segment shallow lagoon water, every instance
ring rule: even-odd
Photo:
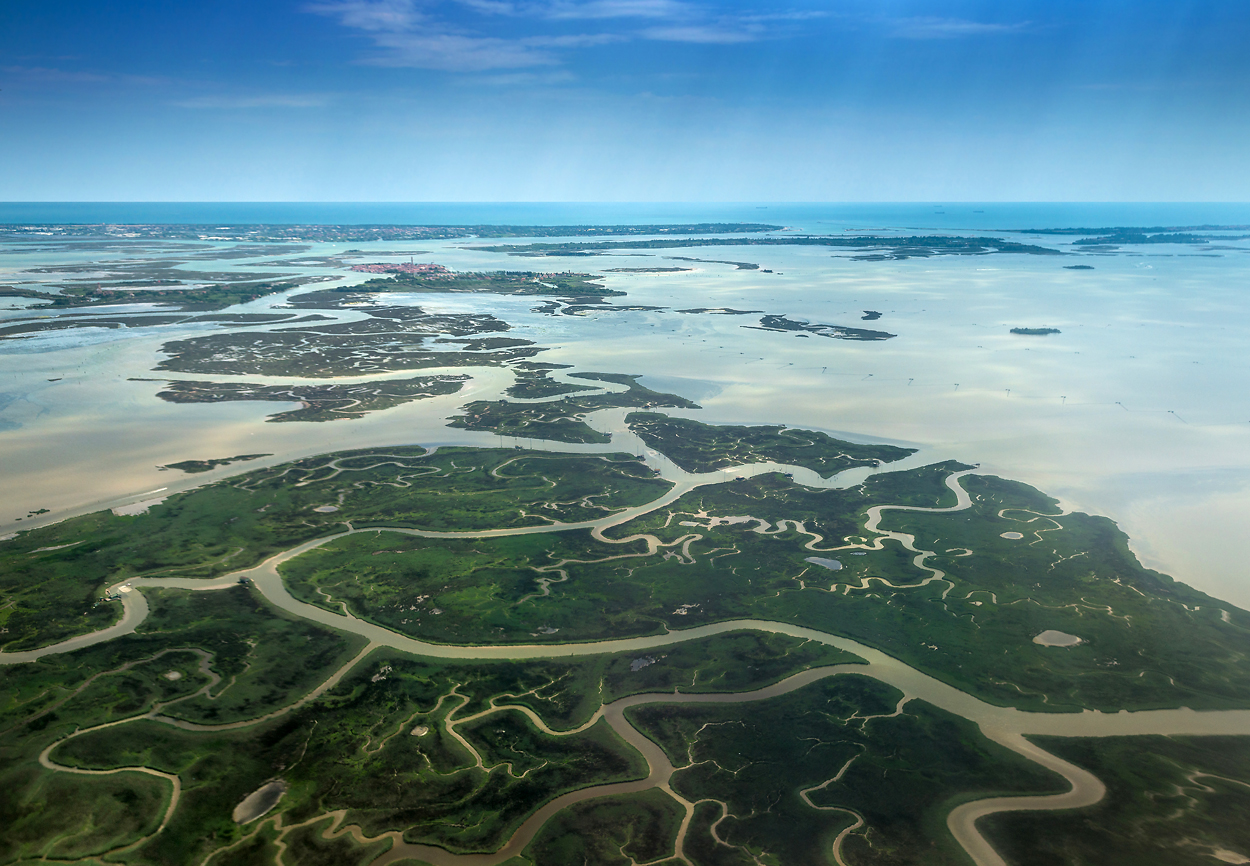
[[[1195,256],[1193,248],[1161,245],[1075,259],[1022,255],[962,256],[872,262],[816,247],[734,247],[628,251],[629,255],[525,259],[464,248],[478,242],[454,240],[309,245],[308,255],[344,250],[428,249],[427,259],[458,269],[604,270],[615,267],[692,266],[693,272],[609,275],[607,284],[629,294],[613,302],[667,307],[662,311],[553,316],[534,313],[535,299],[492,296],[407,295],[388,298],[438,312],[491,311],[514,326],[511,334],[550,347],[539,359],[595,370],[643,374],[649,384],[699,400],[704,410],[677,413],[713,422],[790,424],[864,440],[884,440],[921,447],[924,460],[958,459],[1037,486],[1069,508],[1107,515],[1119,523],[1146,564],[1242,606],[1250,606],[1250,582],[1236,540],[1250,516],[1250,372],[1242,349],[1250,340],[1250,313],[1240,298],[1250,277],[1250,245],[1239,241],[1213,258]],[[49,507],[43,521],[136,500],[159,486],[175,491],[261,465],[260,461],[187,477],[158,464],[270,451],[264,464],[331,450],[402,443],[514,444],[493,435],[448,429],[442,420],[467,400],[489,398],[510,384],[510,373],[496,368],[456,369],[474,377],[459,394],[399,406],[354,422],[265,424],[265,416],[289,404],[174,405],[156,399],[152,370],[164,341],[220,330],[203,325],[173,325],[124,331],[76,330],[0,342],[0,391],[8,396],[0,421],[6,467],[0,486],[13,513],[0,514],[0,534],[35,524],[23,512]],[[674,313],[690,307],[729,307],[891,332],[895,340],[861,343],[754,330],[758,317]],[[773,274],[714,263],[670,262],[668,256],[756,262]],[[233,259],[188,264],[202,270],[255,269],[255,260]],[[6,256],[0,243],[0,269],[44,265],[37,255]],[[1010,335],[1010,327],[1058,327],[1046,338]],[[1071,250],[1065,238],[1017,236],[1017,240]],[[283,303],[278,295],[242,307],[262,313]],[[308,274],[341,273],[348,284],[368,276],[309,267]],[[0,312],[7,319],[40,314],[30,308]],[[237,377],[174,374],[175,378],[230,380]],[[864,309],[883,312],[876,322],[862,322]],[[289,382],[293,379],[246,376],[246,381]],[[1076,260],[1095,270],[1065,270]],[[756,218],[782,221],[762,210]]]

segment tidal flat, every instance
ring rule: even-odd
[[[1250,515],[1250,428],[1225,397],[1250,387],[1239,359],[1250,325],[1234,293],[1250,261],[1235,249],[1218,258],[1180,258],[1155,244],[1149,257],[1124,246],[1119,254],[953,256],[865,263],[808,247],[749,247],[773,275],[705,262],[692,272],[605,275],[604,285],[628,293],[616,303],[662,308],[599,314],[591,304],[570,321],[543,315],[529,299],[491,295],[487,307],[519,336],[545,348],[544,361],[595,370],[619,370],[620,347],[628,346],[629,373],[687,379],[687,397],[704,394],[702,418],[730,423],[777,422],[922,446],[933,459],[971,459],[1057,494],[1067,506],[1109,515],[1127,529],[1135,549],[1152,565],[1191,583],[1250,604],[1238,550],[1231,540]],[[25,510],[47,507],[60,517],[91,502],[107,503],[163,485],[153,467],[194,457],[267,450],[281,459],[325,450],[324,435],[255,422],[275,411],[261,404],[168,412],[150,391],[119,380],[150,377],[167,342],[221,331],[186,322],[138,330],[86,327],[5,341],[11,372],[0,423],[17,468],[2,481],[19,508],[0,529],[12,531]],[[437,407],[375,413],[329,443],[334,447],[403,441],[480,443],[488,440],[446,427],[442,399]],[[759,317],[711,315],[716,310],[752,310],[829,325],[851,326],[867,307],[883,314],[874,324],[898,338],[866,345],[750,330]],[[81,261],[81,253],[26,243],[19,254],[0,254],[4,283],[27,281],[20,268]],[[463,249],[463,242],[429,242],[426,259],[467,271],[506,267],[506,257]],[[387,294],[386,305],[413,304],[432,314],[480,315],[484,296]],[[344,262],[385,260],[393,243],[310,243],[307,255],[344,256]],[[508,375],[458,365],[448,372],[473,375],[463,393],[494,399],[512,384]],[[1041,320],[1065,332],[1031,343],[1006,332]],[[277,314],[300,290],[238,306],[240,312]],[[196,260],[197,269],[255,268],[267,259]],[[594,258],[598,268],[640,266],[639,251]],[[5,312],[7,321],[33,323],[48,312],[26,306]],[[1016,239],[1071,250],[1067,237],[1018,234]],[[199,453],[171,452],[161,430],[201,446]],[[543,266],[586,272],[585,258],[546,259]],[[237,244],[208,243],[197,254],[238,255]],[[1095,272],[1064,270],[1068,264],[1098,258]],[[338,285],[360,284],[368,275],[342,271]],[[125,255],[125,243],[113,240],[109,255]],[[350,321],[366,316],[340,310],[334,318]],[[160,308],[136,304],[131,309],[152,314]],[[709,315],[670,313],[697,308]]]
[[[1238,763],[1213,776],[1214,734],[1238,745],[1250,729],[1250,685],[1243,670],[1249,593],[1230,534],[1213,548],[1199,543],[1242,515],[1250,433],[1224,395],[1247,384],[1235,354],[1250,327],[1231,288],[1246,269],[1246,238],[1225,232],[1214,258],[1181,258],[1194,239],[1115,233],[957,232],[954,241],[913,230],[796,244],[766,225],[736,237],[613,241],[552,237],[540,276],[451,234],[422,234],[423,258],[458,275],[439,287],[349,268],[411,259],[392,242],[200,243],[137,241],[0,248],[2,280],[18,287],[0,347],[14,382],[0,406],[0,435],[18,460],[3,545],[1,744],[10,758],[2,861],[99,856],[138,863],[274,860],[435,863],[740,862],[1023,862],[1027,839],[1066,840],[1054,850],[1097,857],[1108,839],[1079,827],[1091,806],[1128,831],[1167,819],[1134,785],[1162,792],[1182,775],[1212,808],[1182,816],[1164,844],[1133,855],[1250,856],[1232,819],[1248,779]],[[100,259],[133,255],[138,270],[249,278],[263,268],[324,281],[259,296],[213,317],[175,314],[151,294],[65,312],[39,305],[70,274],[128,271]],[[280,779],[285,793],[245,827],[233,810]],[[264,424],[278,411],[336,424]],[[69,796],[76,806],[53,821],[41,803]],[[675,250],[691,269],[666,269]],[[696,258],[710,244],[724,261]]]

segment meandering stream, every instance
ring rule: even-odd
[[[875,649],[837,635],[786,623],[752,619],[731,620],[649,636],[584,643],[463,646],[431,643],[402,635],[344,612],[336,613],[299,601],[288,592],[277,570],[282,563],[327,543],[357,532],[388,531],[429,538],[479,538],[590,529],[599,540],[617,544],[644,537],[651,551],[662,543],[652,535],[610,540],[602,532],[671,503],[696,486],[725,480],[725,472],[683,478],[668,494],[652,502],[590,522],[470,532],[433,532],[405,529],[350,530],[307,542],[274,556],[259,565],[215,579],[136,578],[126,583],[123,619],[112,627],[38,650],[0,655],[0,663],[21,663],[99,643],[134,631],[149,611],[140,589],[162,587],[201,591],[228,588],[247,578],[275,606],[308,620],[367,639],[369,647],[307,697],[264,718],[282,715],[330,687],[373,648],[383,646],[415,655],[461,660],[544,659],[612,653],[636,653],[735,631],[754,630],[814,641],[852,653],[867,661],[812,669],[753,692],[721,694],[656,694],[628,696],[603,707],[590,722],[602,718],[646,759],[650,771],[644,780],[588,788],[556,798],[526,820],[502,849],[490,854],[453,854],[441,848],[405,843],[399,834],[387,834],[395,844],[374,866],[411,856],[442,866],[492,866],[520,853],[551,816],[572,804],[594,798],[658,788],[673,796],[687,810],[675,853],[679,857],[694,806],[671,790],[669,779],[676,770],[660,748],[628,723],[624,710],[647,703],[739,703],[773,698],[827,677],[851,673],[871,677],[902,691],[905,701],[919,699],[976,723],[986,737],[1065,777],[1072,789],[1056,795],[990,798],[964,804],[951,811],[947,823],[953,835],[979,866],[1000,866],[1004,861],[975,827],[979,818],[1002,811],[1075,808],[1098,802],[1106,792],[1094,775],[1042,750],[1024,737],[1031,735],[1094,737],[1133,735],[1250,735],[1250,710],[1202,711],[1182,709],[1129,712],[1036,713],[988,704]],[[882,505],[871,508],[865,530],[878,533],[867,548],[890,536],[917,553],[915,564],[931,573],[927,581],[945,579],[941,572],[923,564],[933,552],[916,550],[912,536],[876,529],[885,510],[948,512],[970,507],[970,498],[960,483],[963,472],[949,475],[946,483],[959,499],[948,509]],[[759,464],[732,470],[731,477],[778,471],[796,472],[793,467]],[[81,773],[50,759],[55,743],[40,758],[48,768]],[[550,730],[534,713],[526,713],[549,734],[571,733]],[[179,723],[179,727],[210,731],[221,727]],[[228,726],[241,727],[262,721],[257,719]],[[820,486],[834,486],[835,480],[820,479]],[[341,831],[360,837],[358,827]]]

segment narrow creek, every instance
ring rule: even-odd
[[[875,649],[844,637],[786,623],[752,619],[729,620],[650,636],[580,643],[464,646],[430,643],[402,635],[344,612],[336,613],[299,601],[288,592],[277,570],[282,563],[327,543],[353,533],[386,531],[430,538],[478,538],[589,529],[602,541],[621,543],[632,539],[606,539],[601,532],[672,502],[695,487],[725,480],[724,471],[682,479],[668,494],[648,504],[585,523],[457,533],[396,529],[349,530],[311,541],[274,556],[255,567],[210,580],[178,578],[136,578],[127,582],[122,621],[109,628],[37,650],[0,655],[0,663],[19,663],[109,640],[133,632],[147,616],[148,606],[139,589],[163,587],[202,591],[228,588],[246,577],[275,606],[315,623],[368,639],[369,647],[309,696],[264,718],[279,716],[326,690],[374,648],[383,646],[413,655],[460,660],[546,659],[614,653],[636,653],[735,631],[752,630],[810,640],[853,653],[867,662],[810,669],[753,692],[720,694],[654,694],[629,696],[604,706],[591,721],[602,718],[646,759],[650,771],[644,780],[586,788],[554,799],[526,820],[503,848],[494,853],[454,854],[441,848],[405,843],[399,833],[385,833],[395,844],[374,866],[413,856],[439,866],[494,866],[520,853],[551,816],[570,805],[594,798],[660,788],[681,803],[687,812],[675,853],[678,858],[694,806],[672,791],[668,781],[676,770],[661,749],[626,721],[624,710],[647,703],[740,703],[777,697],[821,679],[846,674],[867,676],[899,689],[907,700],[919,699],[977,724],[986,737],[1063,776],[1071,787],[1063,794],[990,798],[962,804],[948,815],[948,828],[978,866],[1003,866],[1004,861],[975,827],[980,817],[1004,811],[1065,809],[1089,805],[1100,801],[1106,789],[1095,776],[1035,746],[1025,736],[1099,737],[1133,735],[1250,735],[1250,710],[1194,711],[1187,708],[1133,712],[1036,713],[991,705]],[[894,538],[916,554],[915,565],[931,573],[927,580],[944,579],[941,572],[923,564],[933,552],[915,549],[912,536],[876,529],[885,510],[948,512],[970,507],[970,497],[959,482],[968,471],[948,475],[947,486],[958,495],[957,505],[944,508],[881,505],[870,508],[866,529],[879,533],[868,546],[879,546],[884,537]],[[774,463],[732,469],[731,477],[795,469]],[[48,759],[56,743],[44,753],[44,766],[74,772]],[[535,714],[525,713],[549,734],[571,733],[550,730]],[[661,543],[655,536],[633,536],[646,539],[652,551]],[[339,830],[360,838],[359,827]],[[229,725],[238,728],[264,720],[259,719]],[[834,486],[836,479],[821,479],[821,486]],[[209,731],[215,726],[178,726]],[[815,550],[819,535],[807,546]]]

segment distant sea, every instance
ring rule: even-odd
[[[221,224],[590,225],[731,222],[773,223],[816,233],[853,228],[987,231],[1069,227],[1231,225],[1250,225],[1250,203],[644,203],[510,202],[501,203],[375,202],[0,202],[0,224]]]

